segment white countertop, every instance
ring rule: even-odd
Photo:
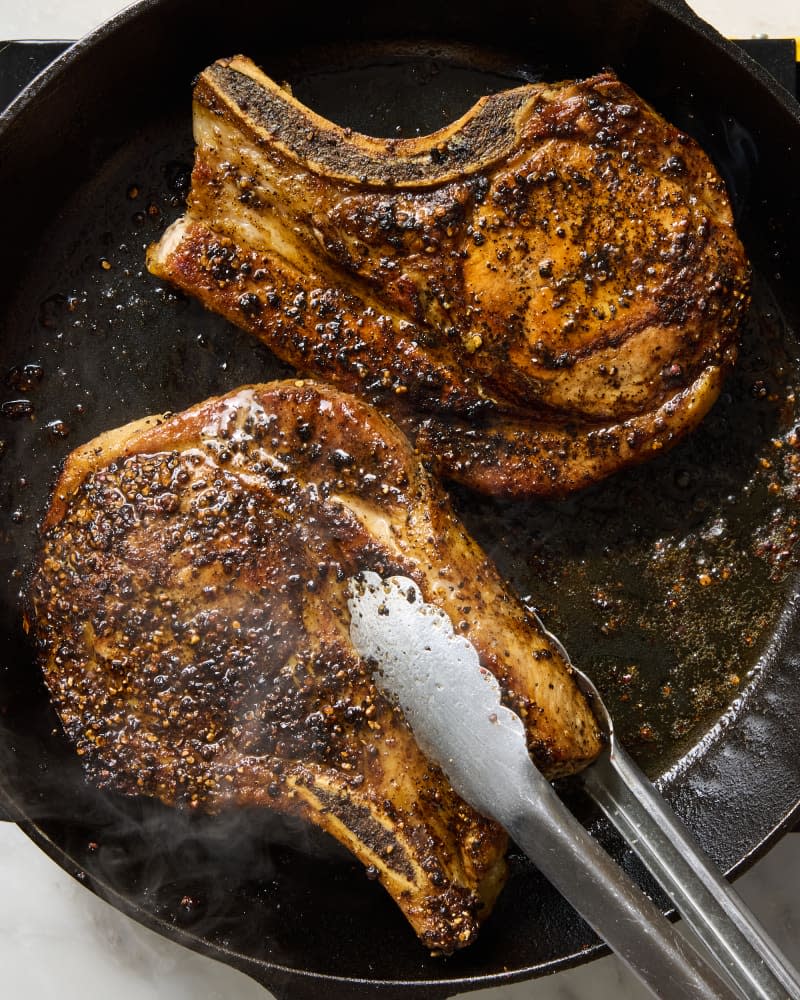
[[[2,996],[11,1000],[266,1000],[271,995],[239,973],[163,939],[108,906],[59,869],[12,824],[0,824],[0,980],[3,984]],[[736,884],[739,890],[791,959],[800,966],[800,834],[788,836]],[[542,980],[469,994],[478,1000],[643,1000],[648,995],[614,957]],[[0,38],[70,39],[82,35],[125,6],[114,0],[0,0]],[[800,0],[693,0],[694,9],[728,36],[800,36]]]
[[[0,39],[74,39],[91,30],[127,5],[116,0],[1,0],[0,5]],[[800,35],[800,4],[795,0],[688,0],[690,6],[722,33],[730,37],[745,37],[765,35],[776,37],[795,37]]]

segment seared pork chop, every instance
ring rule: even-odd
[[[366,398],[395,419],[445,475],[483,491],[518,496],[564,494],[659,452],[698,424],[715,400],[736,351],[736,332],[748,298],[748,267],[721,179],[700,147],[656,113],[610,72],[579,82],[528,85],[484,98],[455,124],[421,139],[385,140],[356,135],[315,115],[242,56],[217,62],[200,75],[194,91],[195,162],[187,211],[149,251],[148,268],[262,339],[279,357],[305,372]]]
[[[303,817],[329,832],[376,872],[428,948],[449,952],[471,942],[505,879],[505,834],[458,799],[441,772],[421,754],[399,710],[384,700],[350,642],[346,581],[362,570],[409,576],[474,644],[484,665],[498,677],[507,701],[526,721],[531,753],[549,777],[576,771],[600,752],[599,728],[557,645],[501,582],[496,569],[457,521],[441,488],[429,477],[402,432],[370,406],[331,388],[306,382],[280,382],[241,389],[174,415],[147,418],[93,439],[69,457],[43,525],[44,541],[31,589],[32,626],[46,680],[65,729],[95,783],[126,793],[153,796],[168,804],[211,812],[238,805],[260,806]]]

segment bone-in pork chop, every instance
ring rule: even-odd
[[[356,135],[315,115],[242,56],[217,62],[200,75],[194,91],[195,162],[187,211],[149,251],[149,268],[252,333],[298,370],[363,396],[395,419],[445,475],[480,490],[517,496],[564,494],[662,451],[699,423],[719,394],[724,374],[735,357],[737,328],[748,299],[748,268],[722,180],[703,151],[609,72],[580,82],[529,85],[484,98],[457,123],[421,139],[385,140]]]
[[[145,419],[100,436],[70,455],[43,525],[44,541],[31,589],[31,625],[49,688],[65,729],[95,783],[126,793],[153,796],[168,804],[213,812],[237,805],[262,806],[306,818],[337,838],[376,871],[427,947],[448,952],[471,942],[505,879],[505,833],[464,804],[418,749],[401,714],[381,696],[350,642],[346,581],[363,570],[409,576],[474,644],[484,665],[498,677],[509,705],[525,719],[532,754],[548,776],[570,773],[593,759],[601,748],[597,724],[557,645],[503,584],[495,568],[457,521],[441,488],[430,478],[402,433],[369,405],[330,388],[306,382],[281,382],[244,388],[179,414]]]

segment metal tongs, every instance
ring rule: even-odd
[[[423,752],[439,764],[458,793],[479,812],[498,821],[547,878],[656,996],[669,999],[782,1000],[800,998],[800,978],[735,892],[700,849],[684,825],[615,739],[612,722],[594,685],[576,669],[576,679],[589,698],[608,741],[602,756],[582,772],[584,787],[665,891],[696,937],[699,948],[692,946],[573,816],[529,758],[522,719],[500,703],[500,687],[491,673],[480,666],[476,650],[466,638],[455,634],[446,613],[425,601],[412,580],[366,572],[349,581],[350,633],[355,648],[364,659],[376,665],[375,682],[399,703]]]

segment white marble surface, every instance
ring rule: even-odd
[[[237,972],[162,939],[109,907],[60,870],[11,824],[0,824],[0,976],[3,997],[9,1000],[187,1000],[267,1000],[269,993]],[[737,883],[741,892],[790,957],[800,965],[800,834],[789,836]],[[74,38],[88,31],[124,6],[114,0],[0,0],[0,38]],[[536,982],[470,994],[483,1000],[644,1000],[646,993],[613,957]],[[740,36],[800,36],[800,0],[693,0],[695,9],[724,33]]]
[[[79,37],[127,5],[115,0],[0,0],[0,38],[16,38],[69,39]],[[745,37],[764,35],[797,37],[800,33],[800,3],[796,0],[689,0],[691,7],[723,33],[731,37]]]

